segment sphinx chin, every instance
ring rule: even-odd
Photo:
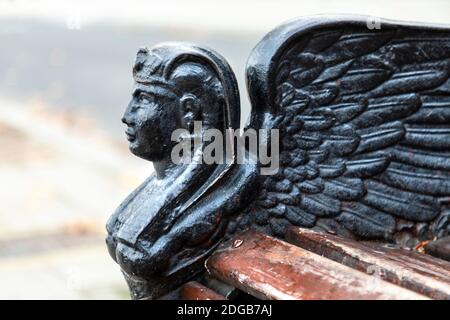
[[[150,154],[149,153],[147,150],[138,143],[136,142],[134,142],[129,144],[129,148],[130,152],[136,156],[145,160],[152,161],[153,161],[154,156]]]

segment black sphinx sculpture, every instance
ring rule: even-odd
[[[131,150],[136,155],[153,162],[156,171],[124,201],[109,220],[107,244],[111,255],[120,265],[128,282],[133,298],[157,298],[203,271],[203,262],[219,243],[237,231],[251,227],[282,238],[290,225],[314,228],[358,239],[385,241],[411,247],[422,240],[449,235],[450,226],[450,28],[442,26],[429,26],[380,20],[379,29],[368,28],[368,17],[338,16],[304,18],[284,24],[268,34],[252,51],[247,66],[247,84],[252,106],[248,129],[279,129],[279,170],[274,175],[261,175],[259,164],[204,164],[196,160],[204,145],[193,150],[193,163],[173,164],[170,159],[172,146],[171,133],[179,127],[192,133],[193,121],[202,121],[204,128],[215,128],[222,132],[238,128],[240,115],[239,96],[233,72],[223,58],[213,51],[186,44],[165,44],[138,52],[133,72],[136,83],[132,99],[123,117]]]

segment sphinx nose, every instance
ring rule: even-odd
[[[130,116],[126,114],[121,118],[122,123],[123,123],[128,126],[131,127],[129,126],[134,126],[135,124],[135,120]]]
[[[130,102],[125,111],[121,119],[121,121],[125,124],[129,126],[134,124],[133,117],[133,104],[134,103]]]
[[[124,114],[121,119],[122,123],[127,124],[125,125],[130,125],[130,121],[131,122],[127,116],[128,115]]]

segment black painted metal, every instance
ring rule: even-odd
[[[179,127],[192,131],[194,121],[202,120],[204,130],[214,128],[225,132],[226,128],[239,128],[240,116],[239,97],[236,80],[231,69],[224,59],[213,51],[182,43],[161,44],[151,49],[139,49],[133,71],[135,86],[132,98],[126,110],[122,120],[127,126],[126,132],[132,154],[153,162],[156,172],[126,198],[109,220],[107,226],[108,234],[107,243],[110,254],[122,268],[133,298],[156,298],[188,280],[201,270],[204,260],[221,241],[231,216],[243,210],[249,202],[250,192],[245,190],[254,185],[256,174],[255,165],[216,164],[210,165],[200,164],[198,157],[203,148],[203,144],[193,151],[194,161],[189,164],[172,164],[171,159],[171,150],[175,142],[171,141],[172,132]]]
[[[157,174],[150,177],[125,200],[108,222],[108,249],[125,273],[134,298],[155,298],[183,283],[202,270],[203,261],[220,242],[238,230],[252,227],[283,238],[289,225],[310,227],[358,239],[377,239],[411,247],[422,240],[448,235],[450,230],[450,38],[450,27],[430,26],[381,20],[380,29],[367,28],[368,17],[342,16],[320,16],[292,21],[270,32],[254,49],[248,61],[247,78],[252,110],[249,128],[280,129],[280,171],[274,176],[262,176],[255,165],[174,165],[170,162],[171,134],[175,128],[192,128],[192,121],[208,119],[208,127],[222,130],[238,127],[240,113],[238,89],[231,69],[222,57],[212,51],[185,44],[167,44],[139,51],[134,68],[136,90],[124,116],[131,152],[154,163]]]

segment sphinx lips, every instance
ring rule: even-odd
[[[128,141],[131,142],[135,140],[136,136],[133,130],[127,129],[125,132]]]

